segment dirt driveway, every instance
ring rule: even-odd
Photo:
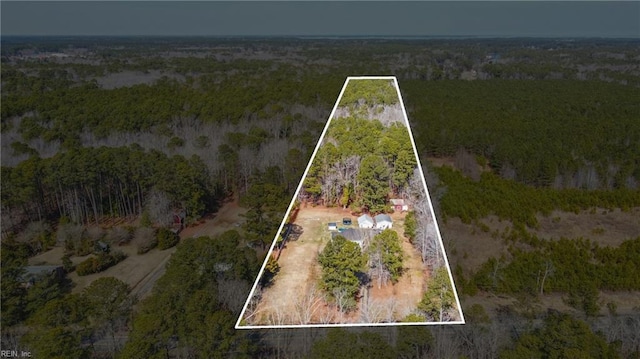
[[[305,294],[310,292],[317,282],[320,274],[320,268],[317,262],[317,257],[331,237],[327,228],[328,223],[341,221],[342,217],[349,216],[348,212],[341,209],[319,207],[303,206],[299,211],[294,223],[302,227],[303,231],[296,241],[289,241],[283,250],[278,261],[280,269],[272,285],[264,290],[261,301],[256,310],[260,324],[276,325],[287,324],[301,324],[296,312],[296,305]]]

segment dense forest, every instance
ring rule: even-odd
[[[434,156],[453,156],[462,148],[477,156],[481,156],[488,166],[503,177],[527,184],[544,187],[596,189],[601,188],[638,188],[640,166],[638,166],[640,133],[636,124],[640,114],[640,88],[611,83],[571,80],[525,81],[479,81],[405,82],[402,87],[412,106],[412,120],[422,124],[428,120],[429,128],[416,127],[420,134],[416,141],[421,144],[423,153]]]
[[[492,39],[406,40],[51,38],[2,38],[1,58],[2,204],[2,349],[29,350],[37,357],[261,357],[362,358],[384,353],[390,357],[639,357],[638,230],[612,244],[598,244],[598,238],[566,238],[534,235],[540,216],[556,211],[580,213],[605,209],[636,213],[640,203],[640,103],[639,49],[637,40]],[[446,234],[458,217],[476,230],[478,238],[495,238],[500,254],[479,259],[479,267],[470,268],[451,237],[443,236],[447,253],[458,252],[454,280],[460,292],[467,325],[444,328],[404,327],[381,329],[236,331],[233,325],[298,183],[346,77],[372,74],[395,75],[398,81],[441,226]],[[112,246],[131,240],[144,252],[165,235],[174,214],[185,212],[185,225],[194,226],[229,200],[236,200],[248,211],[235,230],[217,236],[181,239],[150,296],[138,303],[130,286],[111,276],[97,280],[74,292],[74,265],[103,241]],[[333,136],[339,144],[317,153],[331,163],[347,163],[350,155],[369,156],[391,172],[384,185],[396,192],[410,176],[411,158],[388,158],[388,148],[401,146],[399,126],[360,122],[353,111],[339,120]],[[68,275],[61,278],[42,277],[26,288],[23,277],[30,258],[51,248],[67,248],[63,259]],[[338,139],[352,126],[359,127],[371,147],[344,148]],[[346,207],[357,200],[337,184],[324,201]],[[314,186],[328,186],[326,168],[312,168],[308,191],[312,197]],[[107,262],[116,267],[117,251],[89,256],[97,268]],[[484,219],[494,214],[508,225],[503,232],[488,226]],[[423,302],[423,311],[438,315],[433,302]],[[427,160],[451,162],[451,166],[433,167]],[[366,136],[386,138],[371,143]],[[389,93],[382,92],[377,100],[385,101]],[[345,98],[346,106],[361,99]],[[557,296],[562,305],[549,304]]]
[[[387,128],[375,119],[343,117],[332,120],[323,144],[318,150],[305,179],[303,198],[329,206],[352,207],[353,211],[360,212],[365,209],[373,213],[383,213],[387,211],[389,194],[399,195],[406,190],[417,163],[411,145],[406,126],[395,123]]]

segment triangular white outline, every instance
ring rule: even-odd
[[[384,327],[393,326],[466,324],[457,291],[448,260],[435,214],[417,150],[398,83],[396,76],[351,76],[346,79],[312,155],[302,176],[288,208],[285,214],[263,264],[235,325],[235,329],[258,329],[303,328],[358,327]],[[303,185],[304,180],[319,149],[344,93],[345,90],[351,80],[392,80],[394,84],[400,103],[404,119],[410,138],[414,154],[416,158],[421,180],[425,190],[430,210],[434,217],[434,222],[439,242],[444,258],[445,263],[451,283],[461,320],[448,322],[401,322],[379,323],[353,323],[278,325],[240,325],[245,312],[258,284],[268,260],[272,253],[278,238]]]

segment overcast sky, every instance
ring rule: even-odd
[[[386,1],[317,2],[313,1],[292,2],[252,1],[237,1],[233,2],[211,1],[188,2],[184,1],[103,1],[75,1],[69,2],[47,1],[2,1],[0,2],[2,35],[191,35],[243,36],[302,35],[312,36],[333,35],[351,36],[370,35],[403,36],[522,36],[545,37],[640,37],[640,2],[553,1],[544,2],[536,1],[451,1],[447,2],[425,1],[398,2]]]

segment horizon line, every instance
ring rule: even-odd
[[[626,36],[622,35],[608,36],[610,35],[385,35],[379,34],[367,35],[323,34],[319,35],[273,34],[269,35],[261,34],[157,34],[129,34],[125,35],[119,34],[0,34],[0,39],[9,38],[254,38],[258,39],[271,38],[306,39],[411,39],[419,40],[424,39],[555,39],[611,39],[640,40],[640,37],[633,35]]]

